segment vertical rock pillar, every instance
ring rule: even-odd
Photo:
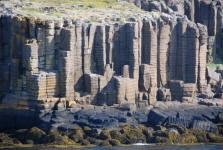
[[[146,91],[148,92],[149,100],[150,105],[156,101],[157,85],[157,29],[156,24],[155,24],[150,21],[145,21],[147,22],[143,22],[142,33],[142,50],[141,61],[142,65],[140,66],[139,81],[139,87],[141,91]]]
[[[199,57],[198,75],[198,89],[200,93],[204,93],[206,90],[207,83],[206,82],[206,57],[207,51],[206,53],[207,49],[207,30],[206,26],[199,24],[198,25],[200,35],[199,40],[199,54],[198,59]]]
[[[128,58],[129,70],[130,78],[138,79],[139,71],[139,60],[138,53],[139,55],[139,50],[138,48],[139,44],[138,35],[139,37],[138,31],[139,33],[138,23],[129,23],[127,24],[126,25],[126,35],[127,33],[126,40],[126,47],[128,51]]]
[[[89,24],[84,24],[82,27],[82,41],[83,57],[83,64],[84,74],[88,73],[95,72],[96,66],[94,59],[93,52],[92,53],[93,47],[95,34],[96,28],[96,26],[92,24],[88,25]]]
[[[62,97],[66,97],[68,100],[72,100],[74,97],[74,56],[75,38],[75,29],[74,27],[70,27],[68,28],[63,28],[61,31],[60,43],[59,60],[59,66],[60,88],[60,94]]]
[[[186,48],[187,44],[186,31],[187,27],[187,23],[185,21],[181,20],[179,20],[177,25],[178,31],[178,48],[176,54],[177,55],[176,62],[176,74],[175,78],[179,80],[183,80],[184,76],[184,64],[183,66],[184,58],[184,51],[186,51],[187,47]]]
[[[54,69],[55,53],[55,40],[54,36],[55,32],[54,27],[54,22],[52,21],[46,21],[45,24],[45,47],[46,45],[45,50],[45,66],[46,70],[52,70]]]
[[[188,24],[187,28],[186,39],[187,37],[187,42],[186,49],[184,49],[184,57],[183,62],[184,68],[183,73],[184,71],[184,78],[183,78],[185,83],[196,83],[197,81],[198,73],[197,75],[198,69],[198,63],[199,45],[199,31],[196,25],[197,24],[192,23],[190,24]]]
[[[168,73],[169,69],[167,65],[168,65],[168,54],[170,38],[170,28],[169,24],[168,24],[164,21],[160,20],[159,25],[159,32],[158,39],[159,37],[158,46],[158,68],[157,66],[158,72],[158,86],[161,87],[166,86],[168,79]]]
[[[106,62],[106,55],[105,38],[106,38],[105,35],[105,26],[101,25],[99,26],[98,27],[97,25],[94,39],[93,54],[94,52],[93,56],[96,64],[96,68],[94,68],[93,72],[95,72],[101,75],[104,75],[105,68]]]

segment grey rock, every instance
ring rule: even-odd
[[[205,106],[201,107],[200,105],[194,104],[184,104],[184,106],[177,105],[173,106],[169,106],[168,109],[160,107],[161,108],[155,108],[150,111],[148,117],[148,123],[156,125],[157,124],[163,125],[165,126],[171,124],[176,124],[186,128],[197,128],[208,131],[212,132],[216,132],[217,130],[217,126],[213,123],[215,122],[219,112],[222,112],[221,108],[215,107],[211,107]]]
[[[174,128],[172,128],[167,130],[169,131],[167,132],[172,133],[179,134],[178,130]]]
[[[221,78],[221,75],[218,73],[217,73],[212,69],[208,67],[207,68],[207,78],[208,76],[209,80],[213,80],[217,82],[219,82]]]

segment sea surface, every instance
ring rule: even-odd
[[[157,146],[153,146],[149,145],[151,146],[132,146],[114,147],[103,147],[85,148],[80,149],[68,148],[30,148],[14,149],[17,150],[223,150],[223,145],[206,145],[188,146]],[[9,149],[7,150],[11,150],[13,149]]]

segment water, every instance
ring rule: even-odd
[[[223,150],[223,145],[198,145],[196,146],[133,146],[115,147],[103,147],[85,148],[81,149],[65,148],[29,148],[23,149],[25,148],[17,149],[15,150]],[[13,149],[9,149],[7,150],[11,150]]]

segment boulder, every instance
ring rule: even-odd
[[[158,92],[157,97],[157,99],[160,101],[171,101],[171,94],[170,89],[163,88],[159,88],[157,94]]]
[[[161,105],[151,110],[150,111],[148,115],[148,123],[151,124],[155,125],[159,124],[164,126],[168,126],[169,125],[174,124],[187,128],[196,128],[207,131],[212,132],[217,132],[217,128],[215,124],[214,123],[218,114],[218,113],[223,111],[220,107],[213,107],[209,108],[208,106],[203,106],[196,104],[185,104],[187,103],[179,105],[180,104],[170,104],[172,105],[166,104],[168,108],[163,108]]]
[[[223,123],[223,113],[219,113],[217,117],[217,121],[221,123]]]
[[[208,67],[207,66],[206,71],[207,75],[208,83],[213,86],[216,86],[217,84],[221,79],[221,74],[216,72],[212,69]]]
[[[149,11],[156,11],[161,12],[162,8],[161,10],[161,3],[156,1],[154,1],[150,3],[149,6]]]
[[[207,88],[205,93],[202,93],[200,96],[201,98],[206,99],[212,99],[213,98],[215,94],[212,92],[210,88]]]

